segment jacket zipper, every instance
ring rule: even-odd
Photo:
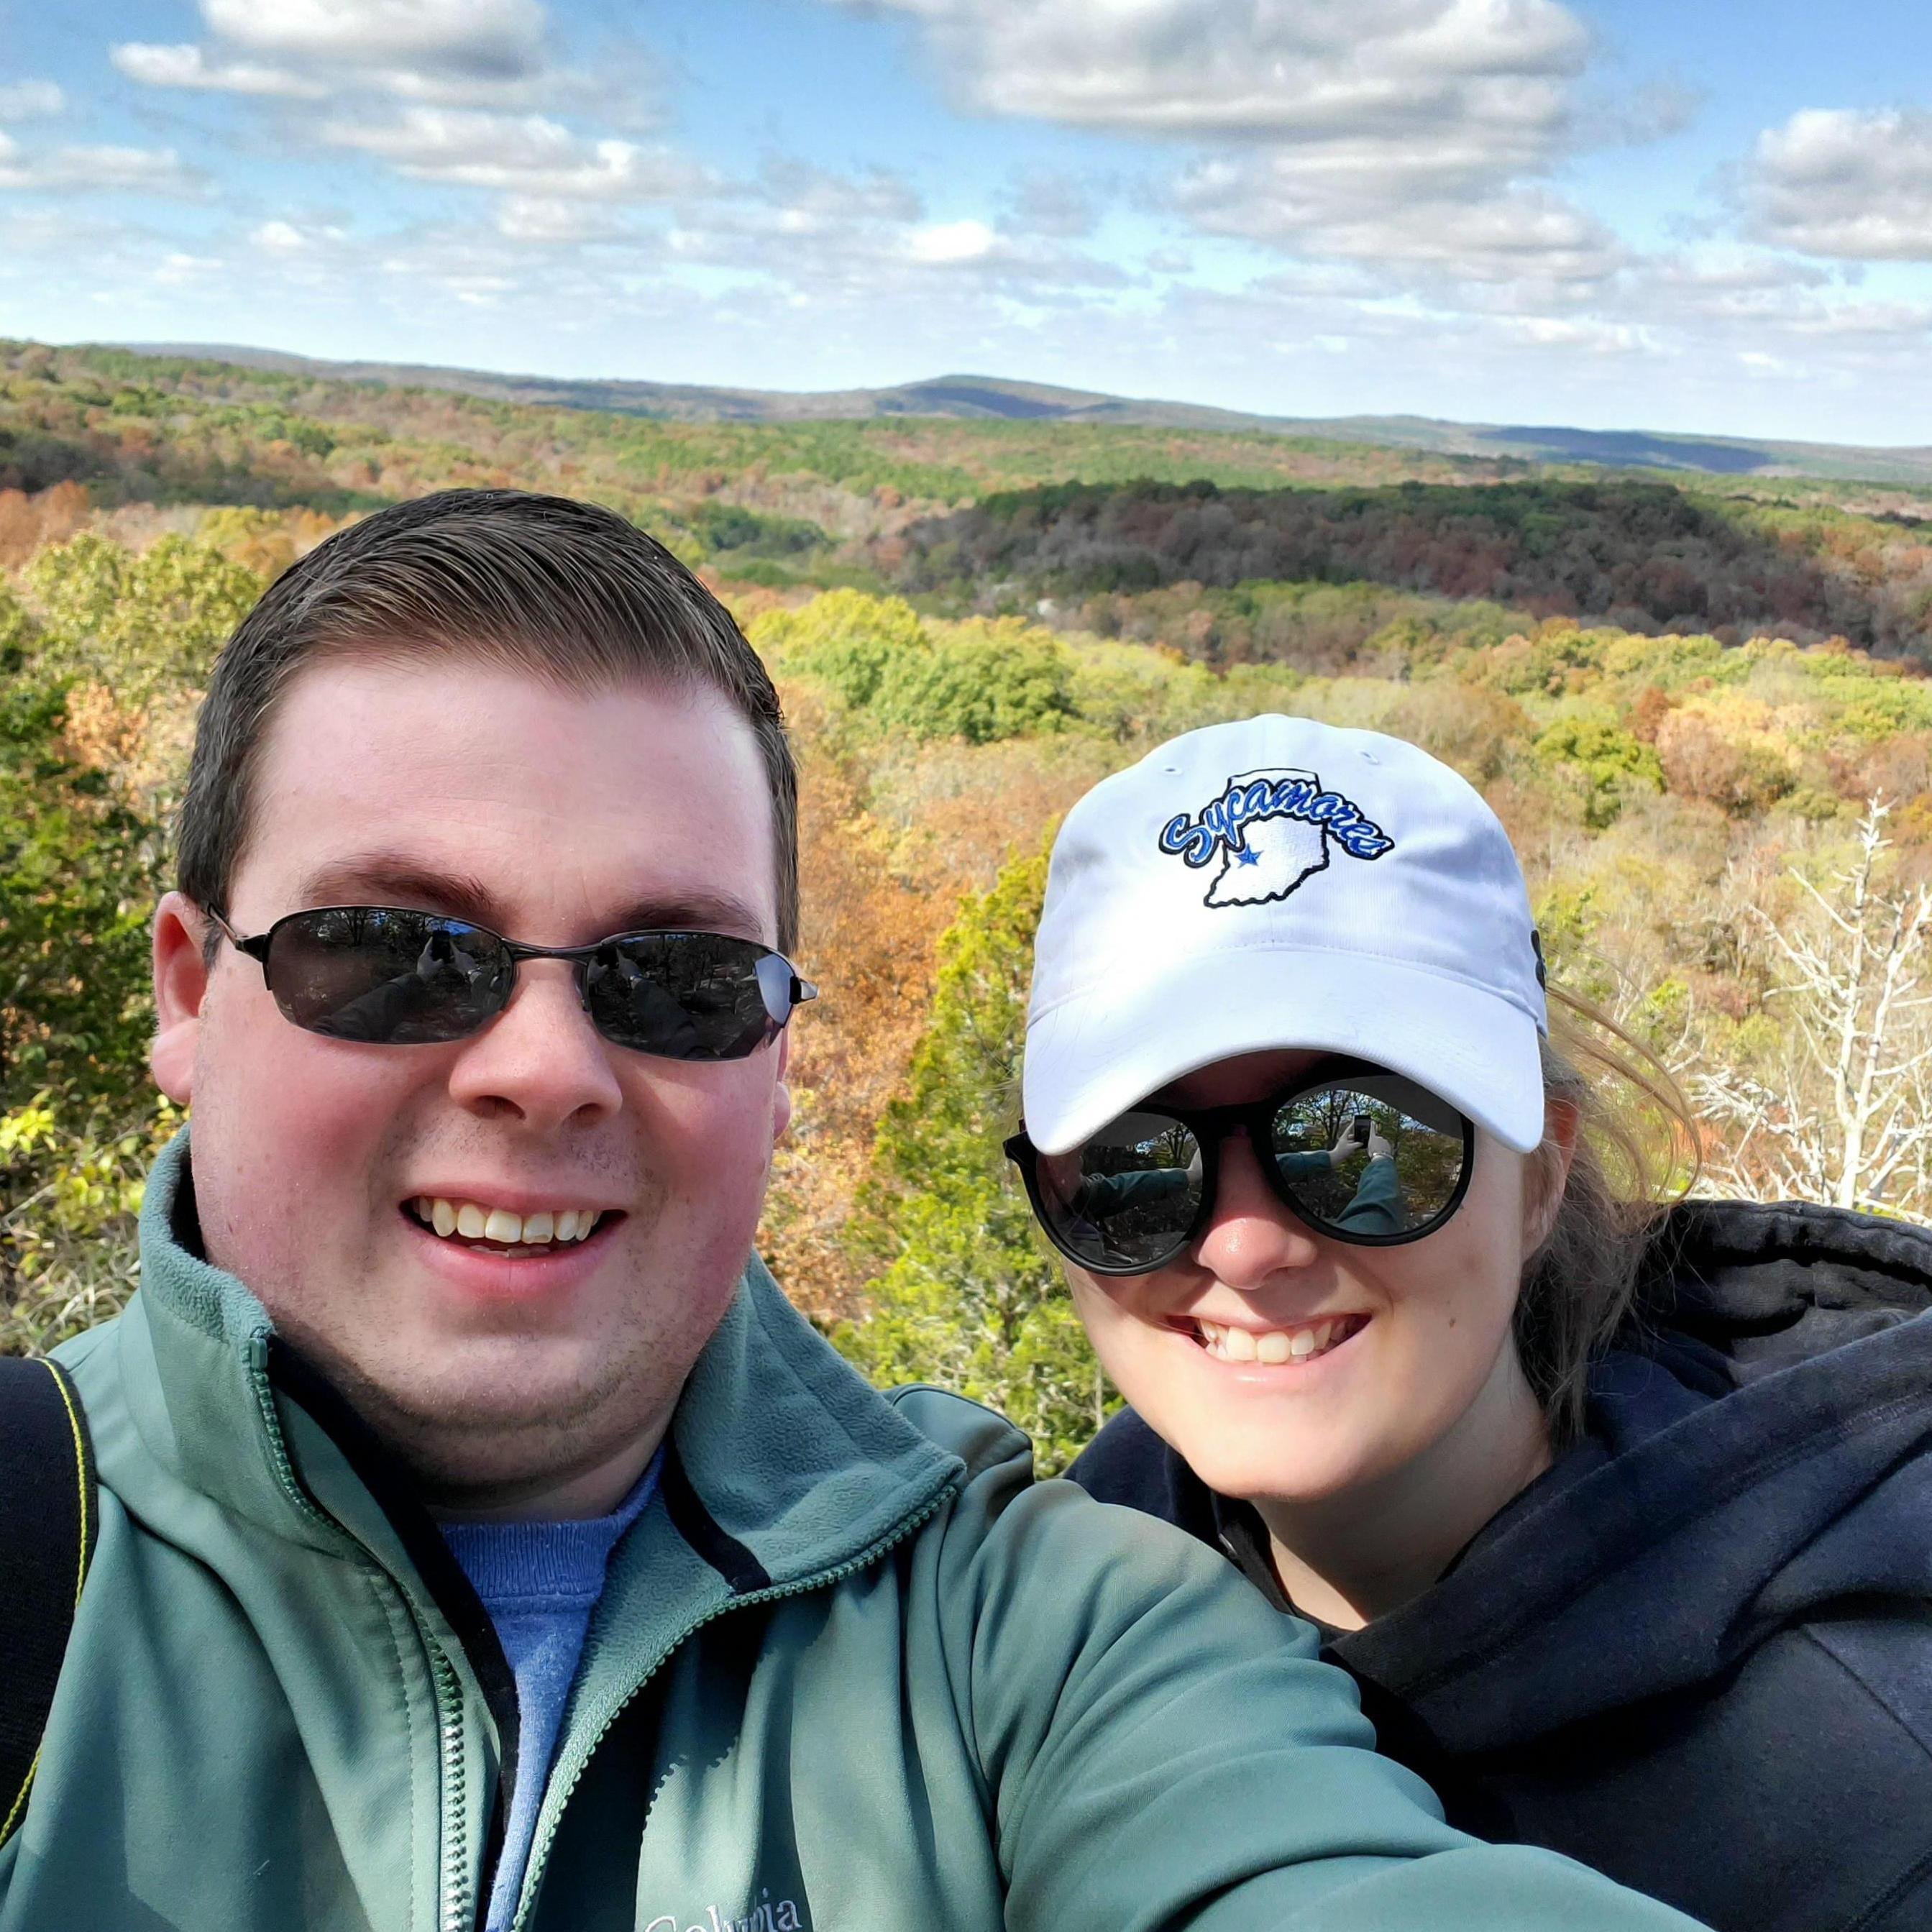
[[[350,1544],[379,1587],[394,1592],[400,1599],[428,1658],[435,1700],[440,1774],[438,1886],[440,1932],[472,1932],[464,1799],[466,1793],[466,1772],[463,1754],[462,1690],[454,1666],[431,1634],[412,1594],[371,1557],[358,1540],[311,1500],[296,1475],[284,1438],[267,1370],[266,1339],[258,1335],[250,1342],[250,1376],[274,1468],[287,1496],[304,1514]]]
[[[962,1480],[956,1476],[922,1507],[848,1562],[792,1582],[732,1597],[692,1620],[657,1654],[634,1688],[604,1717],[569,1780],[543,1834],[532,1846],[510,1932],[525,1932],[532,1903],[544,1870],[560,1820],[584,1773],[610,1729],[670,1656],[702,1628],[731,1612],[796,1596],[833,1586],[872,1564],[928,1522],[958,1491]]]
[[[440,1876],[442,1932],[470,1932],[471,1902],[469,1895],[464,1800],[466,1795],[466,1770],[463,1760],[463,1718],[460,1688],[454,1669],[443,1650],[422,1631],[428,1652],[438,1708],[438,1730],[446,1816],[442,1833]]]

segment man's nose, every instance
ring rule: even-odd
[[[1246,1133],[1231,1134],[1221,1148],[1216,1196],[1208,1225],[1195,1244],[1196,1259],[1218,1280],[1238,1291],[1258,1290],[1273,1276],[1285,1270],[1306,1268],[1318,1258],[1319,1249],[1310,1232],[1293,1216],[1272,1188]]]
[[[556,959],[521,962],[510,1004],[483,1030],[464,1043],[450,1075],[452,1094],[461,1105],[487,1114],[512,1114],[540,1130],[554,1129],[579,1117],[595,1118],[619,1111],[624,1096],[611,1059],[614,1050],[597,1033],[583,1006],[570,963]]]

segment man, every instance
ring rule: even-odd
[[[560,500],[487,491],[435,496],[380,514],[322,546],[275,584],[227,646],[203,709],[182,818],[179,881],[155,920],[156,1077],[194,1122],[157,1167],[142,1219],[142,1290],[124,1316],[64,1349],[92,1428],[103,1493],[100,1533],[23,1824],[0,1854],[0,1932],[523,1928],[896,1932],[903,1928],[1667,1926],[1683,1922],[1561,1861],[1460,1838],[1412,1778],[1374,1756],[1350,1691],[1238,1576],[1180,1536],[1030,1478],[1023,1439],[986,1412],[932,1391],[874,1394],[794,1315],[749,1253],[775,1138],[783,1131],[795,916],[794,776],[771,685],[726,614],[662,549],[610,514]]]

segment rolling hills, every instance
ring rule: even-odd
[[[136,353],[220,362],[285,374],[439,389],[518,403],[640,415],[669,421],[775,423],[916,416],[1044,423],[1114,424],[1189,430],[1257,431],[1456,456],[1691,471],[1733,476],[1797,476],[1932,484],[1932,447],[1891,448],[1568,427],[1468,424],[1413,416],[1288,418],[1158,399],[1134,398],[999,377],[957,374],[876,388],[813,392],[662,383],[632,380],[567,380],[427,365],[325,360],[244,346],[201,344],[128,344]]]

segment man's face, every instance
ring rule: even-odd
[[[301,1030],[280,1014],[256,963],[224,944],[204,980],[195,911],[172,896],[157,922],[158,1079],[173,1098],[192,1101],[195,1191],[208,1257],[256,1292],[286,1336],[326,1372],[445,1500],[502,1499],[570,1480],[664,1426],[688,1370],[729,1303],[752,1243],[775,1139],[788,1117],[783,1040],[736,1062],[684,1064],[614,1046],[593,1030],[566,961],[523,962],[508,1010],[471,1038],[440,1046],[359,1044]],[[256,783],[252,832],[223,909],[237,932],[260,934],[287,913],[328,904],[390,904],[457,914],[524,942],[566,946],[640,928],[694,928],[776,942],[776,869],[767,781],[751,728],[716,692],[643,683],[586,694],[470,660],[401,665],[347,659],[319,664],[298,677],[270,725]],[[598,1214],[588,1239],[519,1256],[434,1232],[414,1204],[436,1198],[518,1214]]]

